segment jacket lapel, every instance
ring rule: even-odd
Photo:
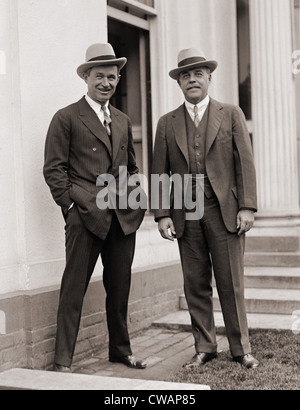
[[[112,106],[111,105],[109,106],[111,117],[112,122],[111,125],[112,136],[113,156],[113,161],[115,162],[117,156],[121,145],[122,136],[123,136],[125,128],[123,117],[119,114],[119,111]]]
[[[189,155],[188,148],[187,133],[186,129],[185,110],[185,106],[184,104],[178,108],[174,113],[172,117],[173,128],[175,135],[176,142],[183,154],[186,160],[187,164],[189,164]]]
[[[78,102],[79,106],[79,118],[85,125],[98,139],[102,141],[107,148],[110,155],[112,158],[112,146],[106,131],[93,109],[89,105],[84,97]]]
[[[220,128],[223,118],[224,114],[223,110],[223,106],[220,103],[213,99],[210,99],[209,114],[207,130],[206,151],[206,156],[211,148]]]

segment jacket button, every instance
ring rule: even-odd
[[[93,150],[94,152],[98,150],[94,147]]]
[[[122,150],[126,150],[124,149],[127,147],[123,146],[121,148]]]

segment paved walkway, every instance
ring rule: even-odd
[[[166,390],[194,390],[210,390],[210,386],[172,383],[172,376],[195,354],[194,341],[192,334],[181,329],[169,329],[153,327],[140,332],[131,338],[132,349],[136,358],[147,360],[148,366],[145,370],[131,369],[121,364],[109,362],[107,348],[101,352],[80,362],[75,363],[72,367],[73,375],[24,369],[13,369],[6,372],[0,373],[0,390],[17,390],[21,389],[30,390],[141,390]],[[223,336],[218,336],[218,351],[228,349],[227,339]]]
[[[155,327],[150,328],[131,338],[132,349],[135,356],[139,359],[146,359],[149,367],[145,370],[136,370],[130,369],[121,364],[113,364],[108,361],[108,355],[106,346],[103,352],[73,365],[73,369],[74,373],[113,377],[136,378],[148,380],[169,381],[172,376],[195,354],[194,341],[191,331],[190,316],[187,311],[178,311],[161,318],[154,323]],[[249,328],[274,329],[291,329],[291,317],[288,315],[274,315],[248,314]],[[215,315],[216,326],[221,334],[217,336],[218,345],[218,351],[227,351],[229,348],[227,337],[223,335],[225,329],[222,314],[218,312]]]
[[[103,346],[104,350],[97,354],[73,365],[73,375],[64,375],[51,372],[42,372],[23,369],[14,369],[0,374],[0,390],[6,387],[14,389],[19,388],[23,389],[48,390],[64,389],[85,390],[95,389],[100,390],[164,390],[172,390],[187,389],[202,390],[210,389],[208,386],[194,385],[179,385],[175,383],[164,384],[171,381],[176,372],[180,370],[185,363],[190,360],[195,353],[193,337],[190,330],[190,319],[188,313],[180,311],[167,316],[155,322],[155,326],[145,330],[131,337],[132,348],[135,356],[139,359],[145,359],[148,364],[147,370],[137,370],[128,368],[121,364],[116,364],[108,362],[108,355],[107,346]],[[267,319],[256,316],[250,319],[251,328],[287,328],[290,319],[285,316],[275,316],[272,321],[269,314]],[[229,348],[226,336],[221,334],[217,336],[218,351],[227,351]],[[221,318],[217,315],[215,316],[217,328],[222,332],[224,328]]]
[[[147,370],[137,370],[128,368],[121,364],[109,363],[107,349],[101,353],[73,365],[72,369],[74,373],[110,377],[116,377],[138,379],[162,381],[170,381],[170,379],[186,362],[190,360],[195,353],[193,336],[190,332],[186,332],[180,329],[176,330],[170,330],[162,328],[150,328],[131,338],[132,349],[135,356],[139,359],[145,359],[148,364]],[[228,344],[226,336],[218,336],[218,350],[228,350]]]

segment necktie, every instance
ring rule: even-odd
[[[111,136],[111,132],[110,125],[112,121],[108,113],[105,105],[104,104],[101,108],[104,114],[104,126],[106,129],[107,133],[109,137]]]
[[[197,129],[200,123],[200,119],[198,107],[196,104],[194,107],[194,115],[195,115],[194,119],[194,123],[196,127]]]

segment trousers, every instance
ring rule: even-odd
[[[204,214],[201,220],[186,220],[184,235],[178,241],[184,279],[184,290],[191,318],[196,351],[198,353],[213,353],[217,351],[216,332],[213,311],[213,302],[212,275],[214,274],[230,348],[233,357],[240,356],[251,352],[244,296],[244,261],[245,235],[238,236],[238,234],[228,232],[223,221],[219,204],[216,196],[204,197]]]
[[[131,283],[131,268],[134,256],[135,249],[136,233],[125,236],[114,212],[111,225],[108,235],[105,240],[101,240],[84,227],[76,205],[70,211],[66,221],[66,265],[62,280],[57,318],[57,329],[55,353],[55,364],[70,367],[73,359],[79,328],[84,297],[100,253],[102,258],[103,268],[103,282],[106,293],[106,310],[109,339],[109,355],[113,357],[120,357],[132,354],[127,324],[128,303]]]

